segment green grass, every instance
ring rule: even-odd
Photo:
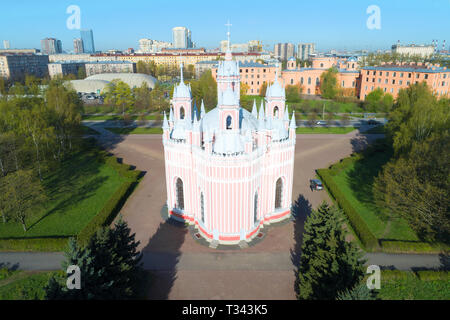
[[[299,127],[295,130],[297,134],[345,134],[353,131],[356,130],[354,127]]]
[[[163,133],[162,128],[158,127],[151,127],[153,128],[145,127],[129,127],[125,128],[104,128],[114,133],[119,134],[161,134]]]
[[[45,297],[45,293],[44,289],[47,284],[49,279],[52,275],[58,273],[54,271],[50,272],[24,272],[22,271],[7,279],[0,281],[0,300],[43,300]]]
[[[82,116],[82,120],[92,120],[90,121],[97,120],[110,120],[119,121],[123,120],[123,116],[121,115],[86,115],[86,114]],[[144,118],[146,120],[154,120],[156,119],[156,115],[145,115]],[[138,120],[139,116],[137,115],[133,115],[129,117],[132,120]]]
[[[407,271],[397,271],[383,270],[381,274],[381,287],[379,291],[378,298],[385,300],[450,300],[450,278],[448,273],[429,271],[426,272],[436,275],[435,279],[428,279],[424,277],[421,277],[421,272],[416,273]]]
[[[35,212],[27,221],[28,230],[26,233],[20,224],[14,221],[9,221],[5,224],[0,223],[0,239],[13,239],[7,241],[21,241],[14,239],[23,238],[35,241],[42,240],[37,238],[48,238],[73,236],[86,226],[91,219],[100,211],[108,200],[125,180],[114,168],[107,164],[99,162],[94,153],[84,151],[77,154],[65,162],[57,169],[46,175],[43,182],[48,199],[44,208]]]
[[[351,162],[347,166],[332,177],[334,181],[340,188],[349,202],[356,210],[372,232],[378,239],[387,239],[407,241],[418,241],[419,239],[415,233],[409,226],[405,220],[390,218],[383,214],[380,209],[375,205],[372,193],[372,185],[375,178],[383,165],[389,160],[390,154],[387,152],[376,152],[362,159]]]

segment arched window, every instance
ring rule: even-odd
[[[226,129],[228,130],[232,129],[232,118],[231,116],[227,116],[226,121]]]
[[[275,209],[278,209],[282,207],[282,201],[283,183],[282,178],[279,178],[276,183],[275,198]]]
[[[321,62],[320,67],[323,68],[324,64],[322,63]]]
[[[278,116],[278,114],[279,110],[277,106],[275,106],[274,109],[274,117],[277,118]]]
[[[181,210],[184,210],[184,195],[183,182],[179,177],[176,182],[176,207]]]
[[[308,77],[308,84],[311,84],[311,77]]]
[[[302,76],[300,79],[300,83],[303,84],[304,82],[304,80]]]
[[[308,88],[307,93],[310,94],[310,88]]]
[[[258,209],[258,194],[256,191],[254,199],[254,223],[255,225],[258,219],[257,215]]]
[[[291,81],[290,80],[291,86],[294,82],[294,81],[292,78]]]
[[[185,111],[183,107],[181,107],[180,110],[180,119],[184,119],[185,115]]]
[[[318,77],[316,77],[316,85],[319,85],[320,81]]]
[[[201,194],[200,199],[201,205],[200,203],[201,207],[201,220],[204,224],[205,222],[205,218],[204,201],[204,196],[202,192]]]

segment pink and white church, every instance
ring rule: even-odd
[[[265,225],[288,218],[291,212],[296,126],[294,113],[290,121],[285,99],[285,90],[278,80],[278,74],[275,81],[267,87],[266,96],[258,111],[255,101],[251,113],[240,106],[240,75],[238,62],[233,60],[229,47],[223,61],[218,61],[217,85],[218,105],[207,114],[202,100],[200,112],[193,103],[190,86],[183,82],[183,70],[181,65],[181,81],[174,89],[169,118],[164,115],[163,130],[163,139],[167,193],[167,206],[170,217],[194,225],[205,239],[216,244],[234,244],[252,240]]]

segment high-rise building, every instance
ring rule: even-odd
[[[3,45],[4,49],[10,49],[10,41],[8,40],[3,40]]]
[[[193,46],[191,31],[185,27],[176,27],[172,29],[173,35],[173,47],[176,48],[192,48]]]
[[[46,38],[42,40],[41,41],[41,45],[42,51],[43,53],[48,55],[51,54],[57,54],[62,53],[62,44],[61,40],[58,40],[54,38]]]
[[[313,43],[300,43],[298,44],[297,57],[301,60],[306,60],[310,57],[308,56],[315,53],[315,44]]]
[[[83,42],[81,38],[76,38],[73,40],[74,50],[75,54],[85,53],[84,52]]]
[[[275,57],[279,59],[281,61],[285,61],[289,58],[295,55],[295,46],[291,43],[279,43],[274,46],[274,53]]]
[[[93,31],[90,29],[83,29],[85,30],[80,30],[81,39],[83,43],[83,48],[85,53],[95,53],[95,47],[94,42]]]
[[[286,60],[290,58],[295,56],[295,45],[291,43],[287,43],[286,46]]]

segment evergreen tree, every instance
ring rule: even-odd
[[[137,250],[139,243],[135,241],[135,235],[130,233],[128,225],[121,218],[115,225],[114,229],[104,228],[98,231],[92,238],[89,244],[85,247],[80,246],[74,239],[71,239],[65,254],[66,260],[62,263],[63,270],[67,270],[67,266],[76,265],[80,268],[81,276],[81,289],[68,289],[63,279],[51,278],[46,288],[47,298],[50,299],[76,300],[107,299],[123,299],[132,298],[136,296],[139,285],[139,281],[142,274],[141,258],[140,254]]]
[[[343,228],[340,210],[334,206],[330,207],[324,202],[306,219],[298,276],[299,290],[298,298],[303,299],[334,300],[338,293],[353,287],[360,281],[364,274],[363,266],[364,262],[361,258],[361,253],[357,247],[351,242],[347,242],[345,238],[346,233]]]
[[[368,288],[366,283],[364,282],[361,283],[350,290],[346,290],[338,294],[337,300],[376,300],[376,292],[371,290]]]

